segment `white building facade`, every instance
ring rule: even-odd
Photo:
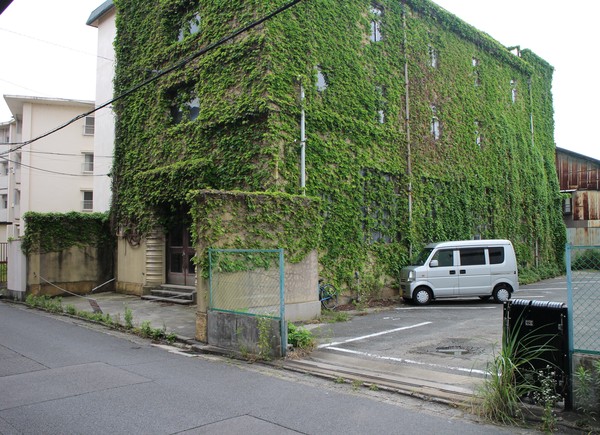
[[[111,0],[107,0],[92,12],[86,24],[98,28],[97,59],[96,84],[96,108],[113,98],[114,60],[114,51],[113,44],[116,34],[116,25],[115,21],[116,11]],[[112,165],[115,135],[115,124],[114,115],[111,105],[95,111],[96,133],[94,140],[95,159],[94,180],[94,211],[103,212],[109,210],[111,199],[111,180],[109,176]]]
[[[41,139],[22,145],[51,131],[80,115],[93,109],[93,102],[72,100],[4,95],[5,100],[13,116],[10,144],[1,145],[4,149],[0,169],[0,186],[6,183],[7,188],[0,202],[0,207],[6,203],[7,207],[7,237],[18,239],[25,233],[22,217],[28,211],[43,212],[93,211],[94,145],[94,136],[95,128],[93,115],[85,117]]]

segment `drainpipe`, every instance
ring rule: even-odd
[[[532,85],[532,80],[531,75],[528,80],[528,86],[530,101],[530,124],[531,138],[531,142],[532,148],[535,144],[534,135],[534,127],[533,110],[533,106]]]
[[[302,191],[302,195],[306,195],[306,169],[305,164],[306,156],[305,152],[306,152],[305,146],[306,142],[305,131],[305,110],[304,105],[305,95],[304,88],[302,84],[300,84],[300,95],[301,109],[300,132],[300,143],[301,147],[300,152],[300,186]]]
[[[407,161],[406,172],[408,180],[407,190],[408,198],[408,223],[409,233],[412,237],[412,204],[413,200],[412,191],[412,167],[410,123],[410,100],[409,95],[410,91],[409,84],[408,61],[407,52],[407,44],[406,15],[405,6],[403,3],[402,8],[403,40],[404,56],[405,99],[405,126],[407,145],[407,154],[406,152]],[[409,247],[409,256],[412,257],[412,238],[411,236]]]

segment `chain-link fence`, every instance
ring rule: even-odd
[[[240,314],[267,316],[277,318],[283,318],[283,287],[284,279],[283,256],[282,250],[224,249],[209,249],[209,291],[210,295],[209,304],[209,309]]]
[[[285,321],[284,274],[284,257],[282,249],[267,250],[249,249],[209,249],[209,341],[227,347],[236,349],[242,352],[258,352],[261,356],[270,355],[285,355],[287,344],[287,325]],[[211,321],[216,327],[211,327]]]
[[[575,246],[567,245],[566,250],[567,281],[569,305],[571,311],[570,322],[570,336],[571,351],[592,354],[600,354],[600,315],[600,246]]]

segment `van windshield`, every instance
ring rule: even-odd
[[[433,249],[431,248],[424,248],[419,254],[412,262],[411,265],[414,266],[420,266],[424,265],[431,253]]]

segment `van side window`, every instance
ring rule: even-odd
[[[444,267],[453,266],[453,250],[451,249],[449,250],[440,250],[435,253],[432,259],[433,260],[438,260],[438,267]]]
[[[489,248],[489,254],[490,264],[500,264],[504,263],[505,254],[504,252],[504,248],[502,247],[493,247]]]
[[[462,266],[479,265],[486,265],[485,254],[485,248],[464,248],[460,250],[460,262]]]

